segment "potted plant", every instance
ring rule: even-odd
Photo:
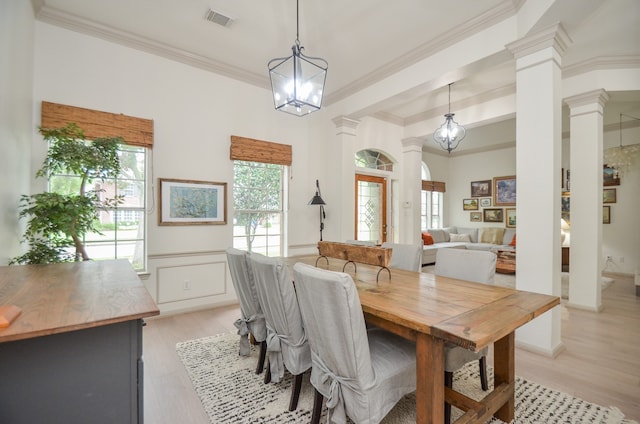
[[[107,138],[97,138],[92,141],[85,140],[84,131],[72,123],[64,127],[51,129],[39,128],[40,132],[49,144],[47,155],[42,167],[36,174],[36,178],[47,178],[50,182],[53,175],[70,175],[79,177],[77,184],[67,184],[54,190],[32,195],[22,195],[20,203],[20,218],[29,218],[23,239],[29,246],[29,250],[24,254],[11,260],[10,264],[41,264],[70,261],[90,260],[84,242],[84,236],[90,232],[99,232],[96,227],[99,208],[103,206],[113,206],[122,201],[121,197],[101,199],[101,190],[95,190],[89,185],[96,179],[112,178],[118,175],[120,171],[118,148],[123,139],[119,137]]]

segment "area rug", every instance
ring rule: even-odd
[[[242,357],[238,355],[239,336],[230,333],[178,343],[175,348],[188,373],[195,389],[212,424],[227,423],[309,423],[313,401],[313,389],[305,375],[298,407],[295,411],[288,412],[291,382],[290,374],[285,373],[286,378],[277,384],[264,384],[262,375],[254,374],[259,349],[253,346],[250,357]],[[516,383],[516,417],[513,423],[524,424],[557,423],[639,424],[634,421],[626,420],[618,409],[602,407],[528,381],[518,377]],[[455,373],[454,389],[476,399],[481,399],[484,393],[480,387],[477,363],[472,363]],[[415,397],[412,393],[402,399],[383,421],[384,424],[404,424],[415,423]],[[456,418],[462,413],[453,407],[452,416]],[[489,379],[492,386],[493,376],[492,369],[489,367]],[[489,423],[499,424],[501,420],[493,419]]]
[[[515,287],[515,274],[509,274],[495,273],[495,284],[498,285],[511,288]],[[561,299],[568,299],[569,295],[569,272],[561,272]],[[604,290],[610,286],[615,280],[609,277],[601,276],[601,290]],[[428,265],[423,267],[422,268],[422,272],[434,274],[434,265]]]

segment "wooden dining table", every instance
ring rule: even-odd
[[[347,267],[357,287],[366,322],[416,342],[416,423],[443,424],[445,400],[465,412],[455,423],[485,423],[492,415],[507,423],[513,420],[515,403],[515,330],[561,303],[559,297],[437,276],[432,274],[391,268],[389,275],[378,278],[379,267],[358,263],[357,268]],[[479,402],[444,386],[444,350],[446,341],[477,352],[493,343],[494,349],[494,388]],[[342,271],[345,260],[314,256],[287,257],[287,264],[291,267],[298,261],[334,271]]]

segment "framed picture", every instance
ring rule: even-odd
[[[514,208],[507,208],[505,209],[506,213],[506,227],[509,228],[515,228],[516,226],[516,209]]]
[[[482,212],[470,212],[470,221],[473,222],[482,222]]]
[[[603,190],[603,203],[616,203],[616,197],[617,192],[616,188],[606,188],[604,189]]]
[[[615,186],[620,185],[620,179],[618,173],[616,169],[608,166],[609,165],[604,165],[603,170],[603,186]]]
[[[474,210],[478,210],[478,200],[476,199],[463,199],[463,210],[467,211]]]
[[[226,199],[227,195],[227,183],[169,179],[159,178],[159,212],[158,217],[159,225],[196,225],[227,224],[227,217]]]
[[[611,222],[610,210],[610,206],[603,206],[603,215],[602,213],[603,219],[603,224],[610,224]]]
[[[483,210],[484,218],[484,222],[493,222],[495,223],[500,222],[504,222],[503,209],[501,208],[489,208]]]
[[[561,202],[561,218],[565,220],[568,223],[570,223],[570,192],[567,191],[562,193]]]
[[[502,177],[493,177],[493,206],[516,206],[516,176],[506,176]]]
[[[484,198],[480,199],[480,207],[484,207],[483,208],[492,206],[492,200],[489,196],[488,198]]]
[[[484,180],[482,181],[477,181],[471,182],[471,197],[482,197],[491,196],[492,189],[492,184],[491,180]]]

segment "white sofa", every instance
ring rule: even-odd
[[[425,231],[429,233],[435,243],[423,246],[422,261],[423,265],[431,264],[436,262],[436,255],[439,248],[456,248],[493,251],[516,249],[511,244],[516,233],[514,228],[489,227],[479,228],[457,227],[449,227],[441,229],[429,229]]]

